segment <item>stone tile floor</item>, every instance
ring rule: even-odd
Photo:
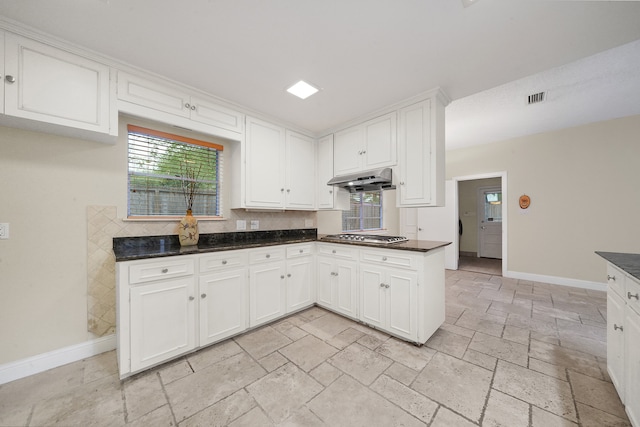
[[[313,308],[122,381],[118,380],[115,353],[110,352],[0,386],[0,425],[67,426],[423,426],[629,426],[624,409],[606,373],[605,293],[524,281],[477,273],[447,271],[446,322],[423,347],[414,346],[319,308]]]

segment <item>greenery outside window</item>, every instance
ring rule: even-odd
[[[342,212],[342,231],[355,231],[378,230],[383,228],[382,207],[382,190],[375,191],[367,191],[352,193],[350,195],[350,209]]]
[[[221,216],[220,185],[222,175],[222,160],[223,146],[216,144],[135,126],[128,125],[128,217],[143,217],[184,216],[186,212],[185,196],[182,190],[182,183],[187,170],[196,171],[198,188],[192,211],[195,216]]]

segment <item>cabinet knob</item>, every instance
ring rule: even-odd
[[[291,190],[289,189],[285,190],[288,192],[286,193],[290,193]]]
[[[189,300],[192,301],[196,298],[193,296],[189,296]]]
[[[384,282],[383,284],[382,282],[380,285],[381,288],[384,288],[385,286]]]
[[[163,268],[161,271],[161,273],[165,274],[168,273],[168,268]]]
[[[191,105],[189,103],[185,103],[185,108],[190,109],[191,109]]]
[[[270,254],[266,254],[266,258],[270,258]]]
[[[423,229],[422,228],[418,228],[418,231],[423,231]]]
[[[284,188],[280,188],[282,189],[279,191],[284,192]]]
[[[637,300],[639,299],[639,295],[637,292],[635,295],[630,293],[629,291],[627,295],[628,299],[635,298]]]
[[[387,261],[387,257],[385,256],[383,256],[382,259],[382,261]]]
[[[331,190],[329,190],[329,194],[332,194],[334,192]]]
[[[191,105],[190,109],[194,111],[196,110],[196,106],[195,105]]]
[[[361,154],[366,154],[366,150],[363,150]]]
[[[222,264],[225,265],[227,264],[227,260],[222,260]]]
[[[287,277],[290,278],[291,276],[290,272],[288,275],[287,273]]]
[[[304,251],[305,250],[301,249],[300,248],[299,253],[303,253]]]
[[[336,254],[336,250],[332,250],[332,253],[335,254]]]
[[[283,275],[281,275],[281,279],[284,279],[286,277]]]
[[[607,280],[610,281],[614,281],[616,280],[615,276],[607,275]]]
[[[202,299],[206,298],[207,294],[206,296],[206,293],[202,293],[201,296]]]
[[[10,75],[6,75],[5,78],[5,80],[9,83],[15,83],[16,79],[14,76]]]
[[[385,288],[389,289],[387,288],[390,288],[390,286],[391,285],[387,284],[386,283]]]
[[[405,183],[406,182],[402,181],[401,180],[400,185],[405,185]]]
[[[614,330],[620,330],[622,333],[623,329],[623,326],[618,326],[618,325],[614,323]]]

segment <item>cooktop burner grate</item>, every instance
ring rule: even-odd
[[[345,233],[341,234],[328,235],[322,238],[322,240],[363,242],[368,243],[388,244],[404,242],[410,240],[403,236],[374,235],[366,234],[351,234]]]

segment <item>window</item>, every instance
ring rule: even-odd
[[[350,209],[342,212],[342,231],[357,231],[382,229],[382,191],[369,191],[350,193]]]
[[[220,186],[222,171],[222,158],[223,146],[180,136],[129,125],[128,130],[128,217],[184,216],[187,208],[187,203],[183,185],[190,178],[196,182],[196,195],[192,208],[193,215],[203,216],[219,216],[221,212],[220,195]]]

